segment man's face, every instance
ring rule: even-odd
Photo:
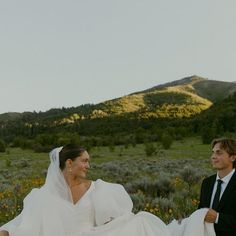
[[[220,171],[221,170],[229,171],[230,172],[233,168],[233,162],[235,157],[234,156],[230,156],[225,150],[220,147],[221,145],[220,143],[216,143],[212,150],[212,153],[211,160],[213,168]]]

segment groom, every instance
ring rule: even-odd
[[[227,138],[222,138],[213,140],[212,145],[212,153],[211,160],[213,168],[216,169],[217,173],[203,180],[201,188],[201,192],[200,199],[199,208],[209,208],[209,209],[205,217],[206,222],[214,223],[215,233],[216,231],[216,236],[236,236],[236,173],[235,169],[236,163],[236,140]]]

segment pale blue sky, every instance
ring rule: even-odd
[[[7,0],[0,2],[0,96],[1,103],[0,113],[12,111],[18,112],[29,111],[45,111],[51,108],[78,106],[87,103],[96,103],[122,96],[168,82],[196,74],[213,80],[236,81],[236,32],[235,28],[236,16],[236,0],[230,0],[68,0]]]

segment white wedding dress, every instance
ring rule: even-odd
[[[8,231],[10,236],[196,236],[215,236],[213,226],[213,224],[205,224],[203,220],[207,209],[198,210],[188,218],[180,225],[175,221],[167,225],[157,217],[147,212],[139,212],[137,215],[132,213],[133,204],[131,199],[122,185],[109,183],[99,180],[92,182],[88,190],[75,205],[71,198],[70,192],[67,187],[64,178],[61,174],[58,165],[58,156],[60,149],[56,149],[50,154],[51,162],[48,172],[45,185],[39,189],[33,189],[24,200],[24,208],[20,215],[0,228],[0,230],[4,230]],[[195,231],[195,233],[189,233]]]
[[[145,236],[170,236],[169,231],[165,224],[158,217],[146,212],[141,212],[135,215],[131,212],[132,208],[132,202],[128,195],[121,185],[108,183],[101,180],[93,182],[88,190],[80,200],[75,205],[58,198],[47,196],[43,193],[43,189],[33,190],[24,201],[24,209],[20,215],[0,228],[2,230],[7,230],[11,236],[97,236]],[[33,203],[42,205],[35,210]]]

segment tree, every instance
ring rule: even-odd
[[[210,144],[211,142],[214,137],[212,130],[212,128],[211,128],[204,126],[201,131],[201,136],[203,145],[204,144]]]
[[[0,141],[0,152],[5,152],[6,151],[6,147],[5,143],[1,138]]]

